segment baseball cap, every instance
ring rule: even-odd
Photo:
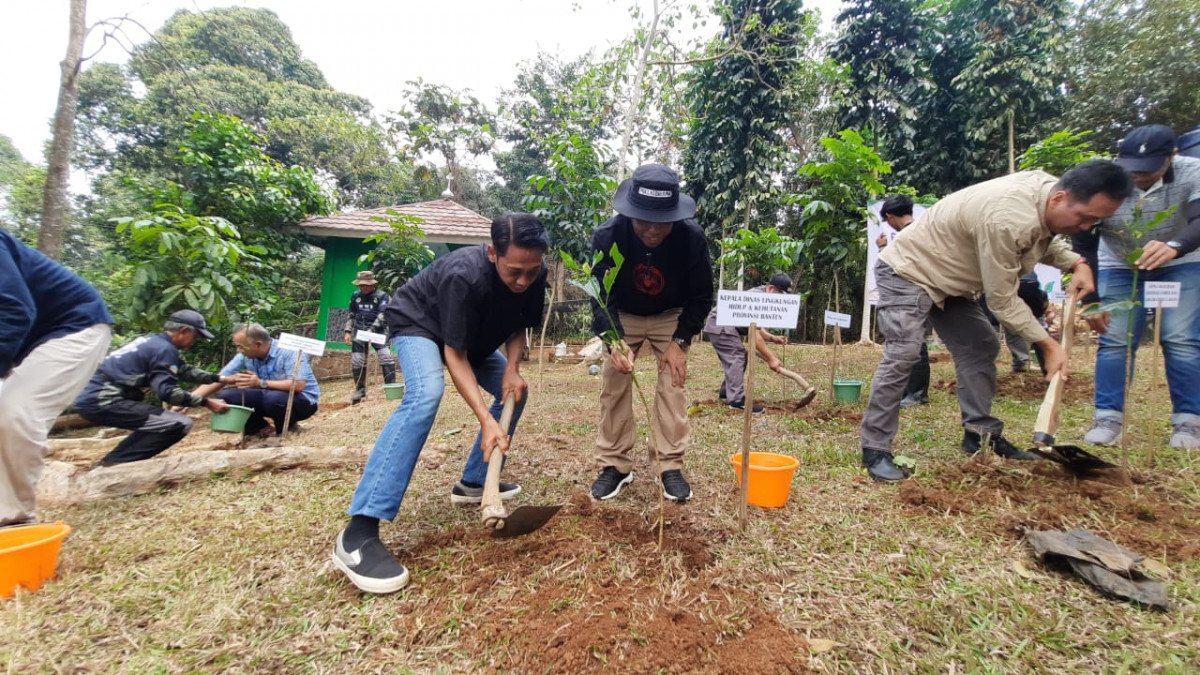
[[[1177,139],[1175,133],[1167,126],[1155,124],[1142,126],[1134,129],[1123,139],[1118,142],[1118,155],[1114,162],[1129,172],[1154,172],[1163,167],[1165,159],[1171,156],[1176,149]]]
[[[770,279],[769,284],[782,292],[786,293],[790,288],[793,282],[789,276],[783,273],[775,273]]]
[[[198,334],[205,338],[213,339],[214,335],[207,329],[206,322],[203,316],[194,310],[188,309],[183,309],[175,312],[169,317],[169,321],[194,328]]]
[[[1190,157],[1200,158],[1200,124],[1181,135],[1178,140],[1178,144],[1179,154]]]

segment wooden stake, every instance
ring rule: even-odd
[[[1154,336],[1151,354],[1152,361],[1151,365],[1150,386],[1151,398],[1156,388],[1158,368],[1158,360],[1157,356],[1161,348],[1161,344],[1162,304],[1160,299],[1156,306],[1154,321]],[[1147,460],[1147,465],[1151,467],[1154,466],[1156,459],[1155,444],[1150,442]],[[1128,400],[1125,406],[1129,407]]]
[[[285,411],[284,428],[280,433],[280,443],[283,444],[286,440],[289,427],[293,401],[295,394],[295,382],[297,378],[301,360],[304,356],[302,352],[296,351],[296,359],[291,376],[291,383],[289,387],[288,399]],[[368,350],[370,351],[372,345],[368,344]]]
[[[756,352],[757,338],[757,325],[753,321],[749,327],[746,347],[747,351],[746,368],[744,384],[744,403],[743,426],[741,455],[742,453],[739,510],[739,530],[744,533],[747,525],[749,464],[751,428],[751,422],[753,411],[753,364],[755,360],[752,356]]]

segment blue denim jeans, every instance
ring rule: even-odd
[[[1173,407],[1172,423],[1200,420],[1200,394],[1196,393],[1196,383],[1200,381],[1200,263],[1187,263],[1138,273],[1138,300],[1144,300],[1144,281],[1182,282],[1179,307],[1162,309],[1161,341],[1167,380]],[[1122,418],[1124,409],[1124,378],[1126,371],[1126,355],[1127,333],[1131,316],[1133,321],[1133,344],[1132,353],[1135,357],[1145,329],[1147,308],[1139,306],[1132,311],[1112,311],[1108,332],[1101,336],[1096,360],[1095,389],[1096,416]],[[1130,298],[1133,270],[1115,268],[1100,270],[1098,286],[1103,303],[1107,303]]]
[[[363,515],[390,521],[395,518],[410,481],[420,453],[432,427],[445,389],[442,358],[437,344],[425,337],[398,336],[393,339],[405,386],[404,398],[385,424],[370,454],[348,511],[349,515]],[[500,397],[503,375],[508,361],[498,350],[473,369],[478,384],[496,398],[489,411],[498,421],[503,407]],[[468,456],[462,476],[464,482],[482,484],[486,478],[487,464],[483,460],[480,431]],[[516,406],[508,433],[513,434],[528,398],[528,393]]]

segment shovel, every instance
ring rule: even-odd
[[[520,506],[509,514],[501,499],[499,489],[499,478],[504,458],[497,448],[493,450],[486,477],[482,499],[482,519],[485,527],[492,529],[491,536],[504,538],[520,536],[537,530],[547,522],[561,509],[562,505],[542,506]],[[507,432],[510,426],[515,406],[515,398],[511,394],[506,397],[499,425]]]
[[[1027,451],[1062,465],[1075,476],[1083,476],[1095,470],[1105,468],[1114,468],[1114,465],[1074,445],[1056,445],[1054,436],[1058,423],[1058,413],[1065,384],[1061,372],[1056,372],[1052,377],[1037,417],[1033,435],[1035,446]],[[1068,299],[1062,319],[1063,349],[1069,354],[1073,339],[1076,298],[1072,295]]]
[[[797,403],[797,407],[803,407],[809,404],[816,396],[818,392],[816,388],[811,386],[807,380],[798,373],[781,366],[777,372],[782,376],[792,380],[802,387],[806,390],[804,394]],[[760,353],[758,358],[762,358]]]

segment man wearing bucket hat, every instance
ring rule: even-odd
[[[359,330],[374,332],[377,319],[386,307],[389,299],[388,294],[378,289],[376,280],[372,271],[360,271],[352,283],[359,288],[352,296],[349,305],[350,314],[345,323],[344,342],[352,346],[351,365],[356,388],[352,398],[352,404],[356,404],[366,397],[366,372],[368,349],[374,346],[385,384],[395,383],[396,369],[394,356],[386,343],[374,344],[353,338]]]
[[[717,306],[710,311],[703,331],[713,346],[721,363],[725,376],[717,396],[735,410],[745,410],[744,376],[747,365],[747,351],[742,339],[748,332],[747,328],[717,325]],[[786,345],[787,337],[774,335],[763,329],[757,329],[755,349],[764,358],[771,369],[777,373],[782,364],[767,346],[767,342]],[[775,294],[787,293],[792,284],[791,278],[783,273],[775,273],[767,284],[752,288],[747,292]],[[756,403],[751,411],[755,414],[761,414],[765,409]]]
[[[164,451],[187,435],[194,421],[187,415],[143,402],[143,388],[150,387],[163,403],[175,407],[205,407],[217,413],[228,410],[228,404],[220,399],[200,396],[178,387],[179,380],[203,384],[228,381],[226,377],[213,374],[185,363],[179,352],[192,346],[198,337],[213,338],[203,317],[193,309],[183,309],[173,313],[165,323],[162,331],[138,337],[107,356],[73,405],[76,412],[94,424],[117,427],[134,431],[96,464],[106,466],[150,458]]]
[[[256,323],[235,325],[231,338],[237,353],[221,370],[222,382],[200,386],[192,393],[202,396],[216,395],[227,403],[245,406],[253,410],[245,424],[244,431],[247,436],[271,433],[266,421],[271,420],[275,434],[282,434],[285,421],[290,391],[294,391],[290,421],[292,425],[312,417],[319,409],[320,389],[306,353],[280,347],[263,326]],[[218,392],[224,382],[236,388]]]
[[[1200,398],[1195,387],[1200,378],[1200,251],[1196,250],[1200,243],[1200,159],[1177,156],[1175,134],[1164,125],[1147,125],[1132,130],[1120,143],[1116,163],[1131,173],[1136,189],[1114,214],[1098,223],[1092,232],[1074,236],[1076,251],[1099,262],[1098,292],[1084,300],[1106,304],[1130,298],[1134,291],[1142,299],[1146,282],[1175,282],[1181,284],[1178,306],[1161,311],[1161,343],[1172,404],[1170,446],[1184,448],[1200,448]],[[1101,334],[1095,362],[1094,425],[1085,436],[1086,442],[1108,446],[1119,441],[1125,406],[1126,347],[1129,321],[1133,321],[1132,355],[1136,355],[1145,326],[1145,313],[1140,306],[1137,311],[1119,310],[1088,315],[1089,326]],[[1176,210],[1149,231],[1142,231],[1156,216],[1171,209]],[[1138,248],[1142,253],[1131,266],[1128,259]]]
[[[1086,231],[1101,219],[1111,216],[1133,189],[1126,171],[1106,160],[1090,160],[1067,171],[1060,179],[1041,171],[1020,172],[968,187],[945,197],[897,235],[876,264],[879,326],[886,340],[882,361],[875,371],[869,402],[859,431],[863,464],[875,481],[900,481],[906,476],[893,462],[892,443],[898,430],[900,401],[913,364],[917,362],[928,319],[953,357],[964,434],[959,448],[970,456],[987,447],[1004,459],[1031,460],[1038,456],[1020,450],[1002,436],[1003,422],[991,414],[1000,341],[974,296],[986,291],[990,308],[1000,322],[1044,349],[1048,375],[1067,374],[1067,355],[1017,295],[1019,277],[1042,262],[1073,273],[1069,293],[1090,293],[1094,288],[1093,275],[1085,260],[1056,236]]]
[[[34,520],[36,487],[44,466],[43,454],[51,425],[85,385],[92,371],[102,361],[110,340],[112,319],[98,292],[75,274],[0,228],[0,526],[19,524]]]
[[[713,301],[712,264],[703,230],[694,220],[695,201],[680,191],[677,172],[661,164],[648,164],[637,168],[631,177],[619,185],[612,204],[619,214],[595,230],[592,249],[606,256],[592,271],[599,282],[615,263],[608,255],[614,244],[624,257],[607,300],[607,312],[593,299],[593,330],[600,336],[614,329],[621,339],[620,347],[609,350],[603,369],[599,426],[594,457],[602,469],[590,492],[595,499],[611,499],[633,480],[633,461],[630,456],[635,440],[632,381],[635,359],[647,346],[658,362],[653,421],[654,439],[650,460],[662,473],[658,476],[664,497],[680,503],[691,498],[692,491],[681,470],[689,432],[685,391],[688,346],[702,327]]]

